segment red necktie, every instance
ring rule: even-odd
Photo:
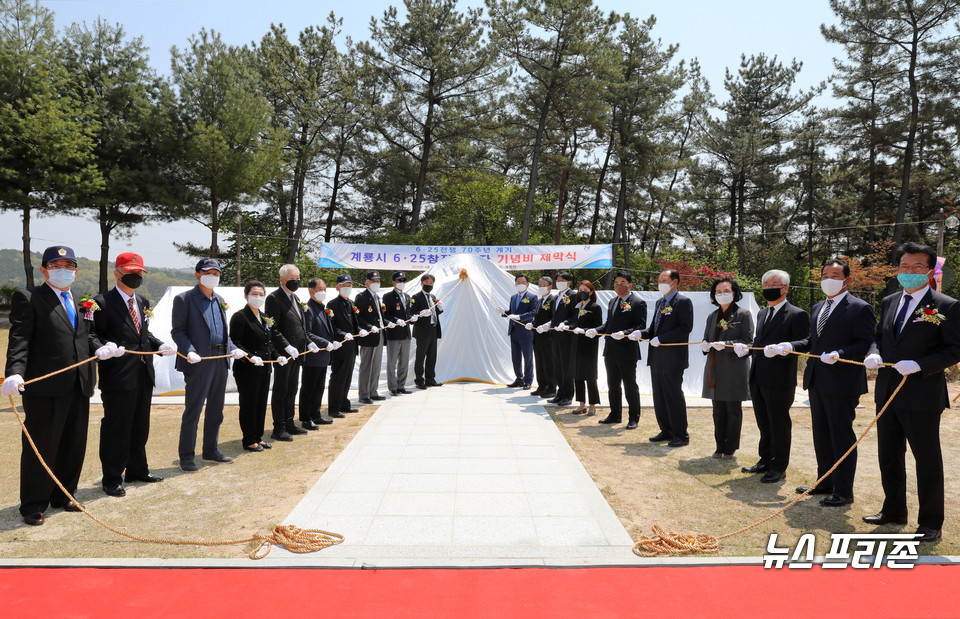
[[[128,309],[136,329],[137,333],[140,334],[141,327],[137,309],[135,305],[134,299],[132,297],[128,299]]]

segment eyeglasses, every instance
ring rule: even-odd
[[[46,268],[49,271],[61,270],[65,270],[69,272],[75,272],[79,269],[72,264],[68,265],[62,264],[48,264]]]
[[[897,267],[898,272],[903,273],[924,274],[930,272],[930,267],[926,265],[916,264],[901,264]]]

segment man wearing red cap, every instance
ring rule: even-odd
[[[145,448],[149,432],[149,417],[154,378],[153,355],[124,355],[99,361],[99,382],[104,412],[101,423],[99,452],[103,474],[102,484],[105,494],[117,497],[125,496],[122,474],[126,471],[126,482],[136,481],[151,483],[162,481],[161,477],[149,473]],[[136,292],[147,272],[140,255],[130,252],[119,255],[116,260],[114,274],[117,287],[94,298],[102,310],[94,313],[94,328],[97,335],[103,341],[113,342],[127,351],[160,352],[168,356],[175,353],[174,347],[159,340],[149,330],[149,302]]]

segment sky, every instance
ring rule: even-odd
[[[794,58],[804,63],[796,85],[806,89],[827,79],[833,70],[832,57],[840,52],[838,46],[825,43],[819,31],[820,24],[834,22],[826,0],[655,0],[647,2],[623,0],[594,0],[604,12],[628,13],[642,19],[654,14],[658,20],[653,32],[665,44],[679,44],[678,58],[697,58],[714,94],[722,96],[725,69],[736,71],[742,54],[776,56],[787,64]],[[319,0],[41,0],[41,4],[54,11],[58,29],[76,22],[94,22],[99,16],[110,23],[121,24],[129,36],[140,36],[150,52],[150,61],[159,73],[169,75],[170,47],[184,47],[189,37],[203,28],[218,31],[226,43],[241,45],[260,40],[272,23],[283,23],[291,37],[309,25],[323,25],[332,10],[343,22],[343,35],[358,40],[368,39],[370,16],[381,17],[389,5],[402,6],[402,0],[369,0],[344,4]],[[209,231],[198,223],[184,221],[160,226],[145,226],[128,239],[111,240],[111,257],[126,250],[142,254],[148,266],[192,268],[195,261],[177,252],[171,242],[209,243]],[[32,251],[42,251],[47,245],[68,244],[81,256],[93,259],[99,258],[100,234],[95,222],[76,217],[54,216],[32,219]],[[21,248],[22,225],[17,213],[0,213],[0,248]],[[461,7],[483,5],[475,0],[460,3]]]

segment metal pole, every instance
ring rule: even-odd
[[[938,232],[937,255],[942,257],[943,253],[944,237],[944,229],[945,213],[941,207],[939,214],[938,227]]]
[[[242,219],[242,213],[237,215],[236,220],[237,226],[236,249],[236,286],[242,286],[241,275],[241,241]]]

